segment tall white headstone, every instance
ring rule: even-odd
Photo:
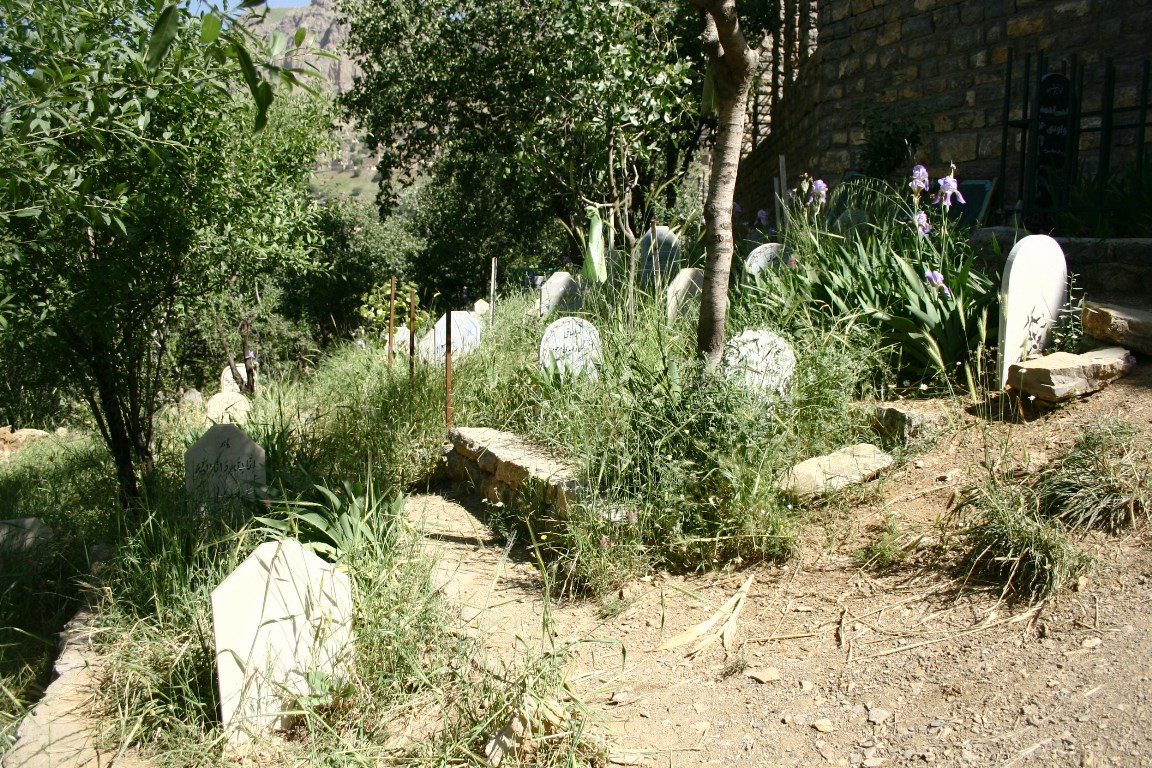
[[[1067,266],[1063,251],[1055,240],[1045,235],[1032,235],[1019,240],[1011,250],[1004,269],[1000,293],[999,343],[997,358],[997,375],[1001,388],[1006,385],[1010,366],[1041,353],[1047,345],[1050,332],[1057,324],[1060,312],[1067,302]]]
[[[563,311],[567,312],[576,311],[582,307],[583,299],[580,284],[570,273],[563,271],[553,273],[546,281],[541,288],[540,301],[540,315],[544,317],[554,311]]]
[[[206,422],[210,424],[218,424],[229,423],[242,424],[246,422],[251,410],[251,403],[246,396],[238,392],[220,392],[210,398],[204,406]]]
[[[666,301],[666,312],[668,323],[673,322],[675,318],[684,312],[689,302],[699,296],[702,290],[704,275],[703,271],[697,268],[682,268],[668,287]]]
[[[726,374],[750,389],[766,396],[784,393],[793,375],[796,365],[795,353],[788,342],[773,332],[765,330],[747,330],[727,342],[723,355],[722,366]]]
[[[681,250],[678,235],[667,226],[657,226],[646,231],[639,242],[639,260],[637,278],[640,283],[650,283],[657,280],[662,284],[666,284],[671,280],[678,268]],[[655,248],[652,246],[655,239]]]
[[[293,726],[291,712],[302,697],[317,694],[316,684],[323,678],[334,682],[346,678],[353,658],[351,586],[348,576],[292,540],[263,543],[211,593],[211,603],[222,720],[231,744],[245,743],[254,735]]]
[[[226,423],[213,426],[185,452],[186,476],[185,489],[188,495],[197,498],[216,498],[228,496],[243,496],[254,499],[258,488],[266,483],[266,458],[264,449],[234,424]]]
[[[454,359],[464,356],[479,347],[482,336],[482,327],[473,314],[467,311],[451,311],[452,333],[452,351]],[[424,362],[443,362],[447,345],[446,335],[448,316],[442,315],[431,331],[418,342],[417,353]]]

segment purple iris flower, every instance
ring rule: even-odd
[[[949,175],[938,180],[939,190],[933,201],[939,202],[946,208],[950,207],[952,200],[952,196],[955,195],[960,204],[964,204],[966,202],[962,195],[959,191],[957,182],[954,176],[954,165]]]
[[[733,207],[734,217],[738,217],[742,212],[742,206],[738,202],[734,202]]]
[[[920,234],[925,235],[929,234],[932,230],[931,224],[929,223],[927,215],[923,210],[917,210],[914,216],[914,222]]]
[[[766,210],[762,209],[759,209],[756,214],[756,222],[757,226],[766,226],[768,222],[768,216]]]
[[[355,343],[356,346],[361,349],[365,349],[367,345],[364,339],[358,338]]]
[[[927,269],[924,272],[925,284],[931,287],[937,288],[942,290],[946,296],[951,297],[952,293],[948,287],[944,282],[944,277],[941,272]]]
[[[815,203],[819,206],[825,204],[827,199],[828,186],[822,179],[817,179],[812,183],[811,192],[808,199],[808,203]]]
[[[918,197],[923,192],[928,190],[930,183],[929,173],[923,165],[916,165],[913,170],[909,186],[913,191],[914,196]]]

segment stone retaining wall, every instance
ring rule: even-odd
[[[1152,238],[1103,239],[1095,238],[1070,238],[1056,237],[1065,254],[1069,269],[1076,277],[1076,285],[1091,296],[1100,293],[1114,295],[1141,295],[1152,298]],[[995,227],[979,230],[973,236],[973,244],[978,253],[988,257],[992,255],[991,242],[994,237],[998,241],[1001,257],[1005,258],[1018,238],[1029,234],[1009,227]]]
[[[507,505],[525,505],[538,512],[543,522],[565,520],[568,506],[577,496],[579,485],[575,478],[577,468],[574,464],[554,457],[516,435],[494,429],[458,427],[450,431],[451,450],[445,453],[445,472],[452,479],[467,482],[487,501]]]

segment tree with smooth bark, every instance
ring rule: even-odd
[[[704,24],[702,39],[709,61],[708,81],[715,97],[719,119],[709,174],[704,212],[707,256],[697,337],[697,353],[706,363],[713,366],[721,361],[725,344],[729,284],[734,247],[732,223],[734,195],[746,117],[748,94],[758,66],[758,53],[748,43],[741,29],[735,0],[689,0],[703,12]]]

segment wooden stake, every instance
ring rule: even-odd
[[[394,275],[390,281],[390,290],[388,340],[388,367],[391,368],[393,362],[394,352],[395,311],[396,299],[396,279]]]
[[[416,351],[416,313],[415,292],[414,288],[411,288],[409,298],[409,371],[410,381],[414,378]]]
[[[445,363],[446,367],[445,374],[446,400],[445,407],[446,432],[451,430],[452,423],[452,313],[449,309],[445,316],[446,321],[445,334]]]

